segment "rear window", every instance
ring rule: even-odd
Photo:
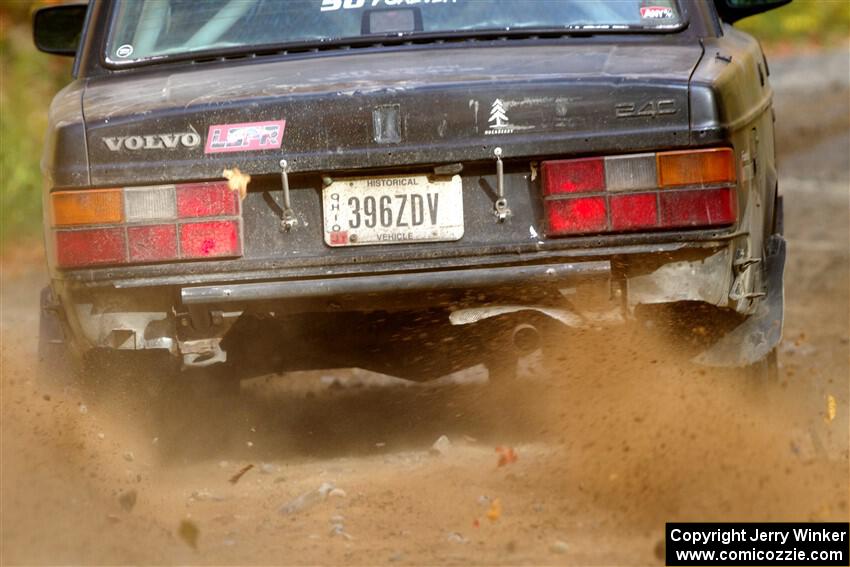
[[[106,56],[108,61],[115,64],[138,62],[149,59],[221,51],[246,51],[295,46],[304,47],[376,41],[382,38],[472,37],[498,33],[520,33],[538,31],[658,31],[678,29],[683,23],[674,0],[292,0],[118,0],[115,5]]]

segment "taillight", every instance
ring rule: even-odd
[[[655,228],[658,224],[658,198],[656,193],[640,193],[636,194],[613,195],[609,198],[611,222],[611,228],[616,231],[624,231]]]
[[[205,222],[187,223],[180,225],[180,241],[181,249],[185,257],[197,258],[224,257],[239,255],[240,251],[240,227],[237,221],[206,221]]]
[[[105,265],[121,263],[125,259],[126,237],[123,228],[104,228],[100,229],[87,229],[71,231],[57,231],[56,235],[57,253],[57,263],[61,267],[91,265]]]
[[[711,226],[729,224],[735,220],[736,210],[736,200],[734,188],[725,187],[714,189],[677,191],[659,194],[661,214],[660,224],[664,226],[673,227]]]
[[[605,190],[605,180],[604,161],[600,158],[581,159],[546,162],[542,163],[546,173],[543,178],[544,195],[551,196],[572,193],[585,193]]]
[[[237,257],[242,255],[242,232],[241,203],[237,192],[230,190],[226,182],[206,182],[189,184],[55,192],[51,194],[52,221],[56,239],[57,265],[62,268],[76,268],[89,266],[131,264],[216,258]]]
[[[549,231],[553,233],[588,233],[604,231],[607,227],[607,215],[604,197],[584,197],[578,198],[553,200],[547,204]]]
[[[157,220],[168,220],[177,218],[177,213],[175,191],[175,186],[136,187],[124,189],[125,214],[128,223],[152,221]]]
[[[694,186],[699,186],[730,182],[735,180],[735,171],[732,150],[727,148],[695,151],[681,151],[658,153],[658,177],[659,185],[663,187]]]
[[[237,215],[239,204],[239,193],[230,189],[226,183],[205,183],[203,184],[190,184],[179,186],[177,190],[177,208],[179,216],[183,218],[227,216]]]
[[[541,177],[548,236],[723,226],[733,224],[737,217],[734,153],[729,147],[686,151],[679,151],[548,161],[541,163]]]
[[[122,222],[124,218],[124,209],[121,189],[100,189],[81,192],[59,192],[52,195],[53,225],[59,227],[98,224],[113,224]]]
[[[132,226],[127,228],[128,246],[128,258],[130,263],[141,263],[174,260],[179,258],[177,239],[177,225],[171,224],[158,225]]]

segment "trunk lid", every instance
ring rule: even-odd
[[[321,56],[273,56],[203,65],[195,69],[180,67],[90,80],[83,98],[92,185],[152,184],[179,180],[220,178],[222,169],[236,167],[254,175],[279,172],[279,160],[286,157],[292,172],[325,172],[492,159],[493,147],[502,146],[506,158],[572,154],[621,153],[687,145],[689,138],[688,80],[703,51],[699,45],[630,38],[628,42],[574,45],[554,44],[487,46],[471,45],[403,50],[331,52]],[[245,123],[278,124],[280,137],[253,143],[241,151],[211,152],[209,135]]]

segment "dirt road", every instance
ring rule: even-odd
[[[789,246],[786,337],[781,350],[781,387],[767,393],[745,388],[737,375],[693,372],[670,360],[660,339],[648,332],[607,338],[590,334],[566,350],[557,377],[540,374],[532,364],[517,385],[497,389],[478,383],[410,387],[361,379],[361,372],[297,376],[296,388],[272,377],[246,384],[241,401],[180,401],[166,419],[127,399],[84,400],[74,388],[49,392],[36,385],[37,292],[43,280],[38,252],[19,250],[3,259],[2,330],[2,530],[0,564],[92,563],[305,564],[661,564],[664,521],[846,520],[848,516],[848,373],[850,369],[850,162],[848,50],[771,62],[777,97],[779,152]],[[836,418],[827,419],[827,397],[836,398]],[[442,451],[428,450],[443,435]],[[234,484],[229,480],[252,464]]]

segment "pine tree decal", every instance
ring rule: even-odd
[[[490,116],[488,122],[492,123],[493,127],[498,128],[506,126],[509,121],[502,103],[501,99],[496,99],[492,105]]]

